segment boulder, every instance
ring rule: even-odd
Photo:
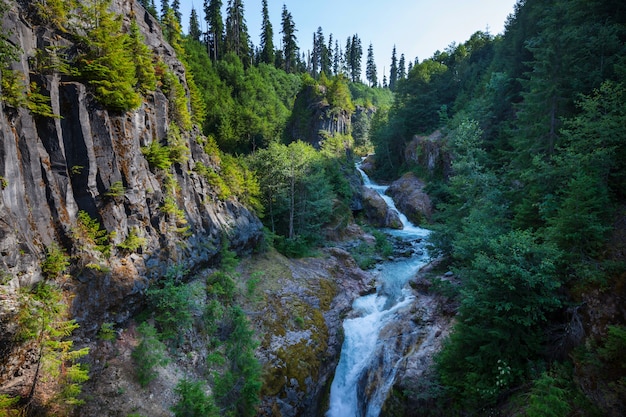
[[[389,207],[382,197],[375,191],[367,187],[362,187],[362,195],[363,207],[366,219],[372,226],[379,227],[384,227],[396,229],[402,229],[403,226],[397,212]]]
[[[406,215],[411,222],[416,225],[431,221],[432,215],[432,204],[430,198],[424,191],[425,184],[414,173],[410,172],[404,175],[399,179],[392,183],[387,190],[386,193],[392,197],[397,208]]]

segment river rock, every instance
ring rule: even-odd
[[[425,222],[430,222],[432,215],[432,204],[429,196],[424,191],[425,183],[418,178],[414,173],[408,172],[399,179],[393,182],[385,192],[392,197],[397,208],[406,215],[409,220],[415,225],[419,225]]]
[[[362,186],[362,196],[364,212],[366,219],[372,226],[379,227],[384,227],[396,229],[402,229],[403,226],[397,212],[389,207],[381,196],[375,191],[369,188]]]

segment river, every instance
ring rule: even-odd
[[[392,346],[393,341],[379,340],[380,330],[396,318],[397,312],[411,303],[414,297],[409,289],[405,288],[406,284],[429,259],[425,246],[429,231],[411,224],[406,217],[396,209],[393,200],[385,194],[386,186],[376,184],[357,166],[366,186],[378,192],[392,209],[397,210],[403,225],[403,229],[399,230],[383,229],[391,236],[396,236],[412,244],[415,253],[410,257],[386,262],[378,269],[377,280],[377,292],[354,300],[352,315],[343,322],[344,338],[340,358],[331,387],[329,407],[326,417],[378,417],[395,377],[397,363],[379,360],[383,357],[394,357],[385,353],[386,346]],[[365,373],[373,370],[380,376],[374,387],[365,396],[361,382]]]

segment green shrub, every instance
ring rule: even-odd
[[[103,341],[112,341],[116,339],[116,336],[114,328],[114,324],[109,322],[104,322],[100,327],[98,334],[98,338]]]
[[[141,248],[145,246],[147,242],[147,239],[138,235],[138,228],[132,228],[129,232],[129,234],[123,242],[117,245],[119,249],[132,253],[137,252]]]
[[[137,328],[142,337],[141,341],[131,354],[131,356],[136,365],[135,369],[139,384],[144,388],[159,375],[154,367],[167,365],[168,361],[166,355],[166,346],[158,339],[158,334],[155,328],[149,324],[144,322]]]
[[[182,164],[187,161],[190,153],[190,151],[185,140],[182,136],[179,127],[175,124],[169,124],[169,130],[167,136],[167,146],[170,162],[175,163]]]
[[[111,184],[111,185],[108,191],[104,193],[105,196],[113,198],[119,197],[123,196],[125,192],[125,188],[122,181],[116,181]]]
[[[107,229],[102,229],[100,223],[95,219],[91,218],[87,212],[82,210],[78,212],[78,219],[77,226],[73,231],[75,239],[85,242],[89,247],[90,245],[107,257],[110,253],[111,246],[109,242],[110,236],[106,230]]]
[[[219,411],[215,405],[213,398],[207,395],[201,382],[193,382],[183,378],[176,386],[174,390],[176,394],[180,397],[179,401],[172,407],[172,411],[176,417],[215,417],[220,416]]]
[[[148,146],[141,148],[141,152],[146,158],[151,167],[158,169],[165,170],[169,169],[172,164],[169,151],[166,147],[161,145],[157,140],[153,140]]]
[[[162,287],[153,286],[148,289],[147,296],[148,303],[153,313],[154,319],[161,332],[162,339],[169,340],[173,340],[177,343],[181,342],[184,333],[191,328],[192,322],[192,317],[189,303],[190,293],[189,288],[185,285],[176,285],[174,279],[166,278],[163,283]]]
[[[69,257],[56,243],[53,243],[46,247],[46,256],[41,266],[42,271],[47,278],[52,279],[56,278],[70,266]]]

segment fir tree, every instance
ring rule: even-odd
[[[326,51],[327,51],[328,59],[327,57],[328,72],[329,74],[336,75],[336,73],[334,69],[334,59],[333,46],[334,44],[332,32],[329,36],[329,40],[328,45]]]
[[[349,54],[350,60],[349,58],[350,75],[352,82],[359,82],[361,75],[361,64],[363,52],[362,47],[361,40],[356,33],[352,38],[350,51]]]
[[[392,53],[390,72],[389,84],[389,88],[393,91],[395,90],[398,77],[398,69],[396,51],[396,46],[394,45]]]
[[[173,0],[171,4],[171,8],[178,23],[182,25],[182,15],[180,9],[180,0]]]
[[[222,57],[224,53],[223,47],[224,45],[224,25],[221,12],[222,4],[222,0],[205,0],[204,4],[205,20],[207,24],[207,38],[206,42],[210,56],[213,61],[216,61]]]
[[[169,9],[170,9],[169,0],[161,0],[161,19],[162,21],[165,17]]]
[[[262,5],[262,24],[261,43],[260,62],[269,64],[273,64],[275,60],[274,46],[273,41],[273,30],[272,25],[269,18],[269,13],[268,9],[267,0],[263,0]]]
[[[148,46],[144,43],[144,39],[140,32],[137,22],[133,20],[130,27],[129,42],[129,48],[134,59],[135,63],[135,76],[137,80],[137,88],[143,92],[154,91],[156,88],[156,79],[154,67],[152,60],[152,54]]]
[[[289,73],[296,72],[297,68],[298,54],[297,39],[295,34],[296,30],[292,15],[287,9],[285,5],[283,5],[282,16],[282,25],[281,32],[283,35],[283,48],[284,70]]]
[[[192,7],[190,16],[189,25],[189,38],[195,41],[199,41],[202,34],[200,27],[197,13],[194,7]]]
[[[95,96],[99,102],[109,109],[120,111],[127,111],[138,107],[141,102],[141,98],[134,88],[137,83],[135,62],[131,52],[127,46],[130,42],[129,35],[122,32],[122,23],[121,18],[108,11],[111,0],[93,4],[84,9],[82,15],[86,20],[86,28],[88,41],[86,50],[78,59],[78,66],[82,75],[94,89]]]
[[[403,55],[402,53],[398,64],[398,79],[405,79],[406,77],[406,66],[404,53]]]
[[[243,62],[247,62],[247,59],[250,55],[249,37],[244,15],[244,6],[242,0],[229,0],[227,9],[226,30],[226,36],[225,40],[226,46],[226,51],[235,53]]]
[[[371,87],[376,87],[378,83],[377,78],[377,70],[374,57],[373,46],[370,42],[368,49],[367,61],[366,66],[366,77]]]
[[[335,43],[335,51],[333,57],[333,74],[338,75],[341,70],[341,64],[342,52],[340,48],[338,40],[336,40]]]

